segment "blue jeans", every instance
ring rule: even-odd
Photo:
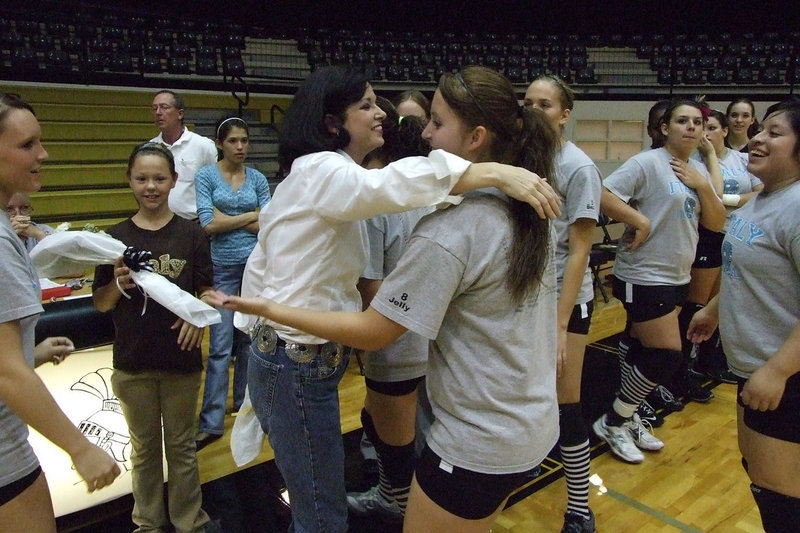
[[[222,319],[222,323],[210,325],[210,346],[207,364],[202,406],[199,418],[198,431],[221,436],[224,432],[224,420],[227,404],[229,380],[229,364],[231,355],[235,358],[233,392],[233,409],[237,412],[244,399],[247,375],[247,364],[249,356],[249,337],[234,327],[233,322],[234,311],[219,309]],[[215,288],[227,294],[239,295],[245,264],[229,265],[214,265],[213,279]]]
[[[341,432],[338,387],[350,357],[344,356],[337,367],[328,367],[320,356],[308,363],[296,363],[287,357],[283,346],[279,346],[267,353],[261,352],[253,341],[248,372],[248,385],[254,410],[275,454],[275,461],[285,481],[291,501],[292,521],[289,531],[298,533],[315,532],[335,533],[348,531],[344,469],[344,453]]]

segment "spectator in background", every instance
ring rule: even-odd
[[[6,210],[10,220],[12,228],[24,243],[28,253],[32,250],[37,243],[53,232],[53,228],[43,224],[37,224],[31,220],[30,215],[33,211],[31,204],[30,197],[27,193],[18,192],[13,194],[7,205]]]
[[[178,178],[176,185],[169,195],[169,206],[171,211],[183,218],[195,221],[197,217],[194,175],[203,166],[216,164],[217,158],[217,150],[213,141],[190,131],[184,126],[184,118],[185,108],[183,99],[174,92],[167,90],[157,91],[152,103],[151,108],[160,134],[150,141],[165,144],[173,154]]]
[[[197,208],[200,224],[211,239],[211,255],[214,266],[214,287],[229,293],[238,294],[246,262],[257,241],[259,211],[270,199],[269,185],[265,176],[254,168],[245,166],[249,145],[249,126],[239,117],[228,117],[216,122],[216,144],[223,157],[215,164],[201,168],[196,175]],[[222,436],[228,395],[230,357],[235,359],[233,385],[233,410],[238,411],[244,401],[250,338],[233,327],[233,311],[222,310],[222,323],[210,325],[210,346],[206,369],[205,385],[196,441],[198,450]]]

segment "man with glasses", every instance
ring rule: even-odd
[[[16,233],[24,243],[29,253],[37,243],[53,232],[53,228],[49,226],[32,222],[30,216],[33,211],[29,195],[24,193],[15,193],[11,198],[6,208],[12,227]]]
[[[190,220],[197,220],[194,176],[197,170],[204,166],[217,163],[217,150],[213,141],[190,131],[184,126],[184,103],[181,97],[169,90],[162,90],[157,92],[151,105],[151,109],[160,134],[150,141],[165,144],[173,154],[178,178],[176,185],[169,195],[169,207],[175,214]]]

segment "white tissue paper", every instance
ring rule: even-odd
[[[33,263],[41,277],[52,278],[62,277],[77,271],[84,271],[99,264],[113,264],[124,252],[127,247],[124,243],[104,233],[96,233],[88,231],[65,231],[55,233],[40,241],[30,254]],[[131,273],[133,280],[146,294],[187,322],[198,328],[222,322],[218,311],[172,283],[162,276],[153,272],[143,270]]]
[[[246,388],[245,393],[244,400],[236,416],[232,430],[230,444],[232,456],[237,467],[241,467],[255,460],[262,451],[265,435],[253,409],[249,395],[249,388]]]

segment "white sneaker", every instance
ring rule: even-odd
[[[641,419],[639,415],[635,413],[632,418],[623,425],[629,432],[635,445],[642,450],[653,451],[659,451],[664,447],[664,443],[652,434],[652,426]]]
[[[605,414],[597,420],[592,425],[593,430],[597,436],[609,444],[612,452],[617,456],[625,461],[633,463],[639,463],[643,461],[644,457],[633,441],[631,434],[625,426],[611,426],[606,423],[606,416]]]

